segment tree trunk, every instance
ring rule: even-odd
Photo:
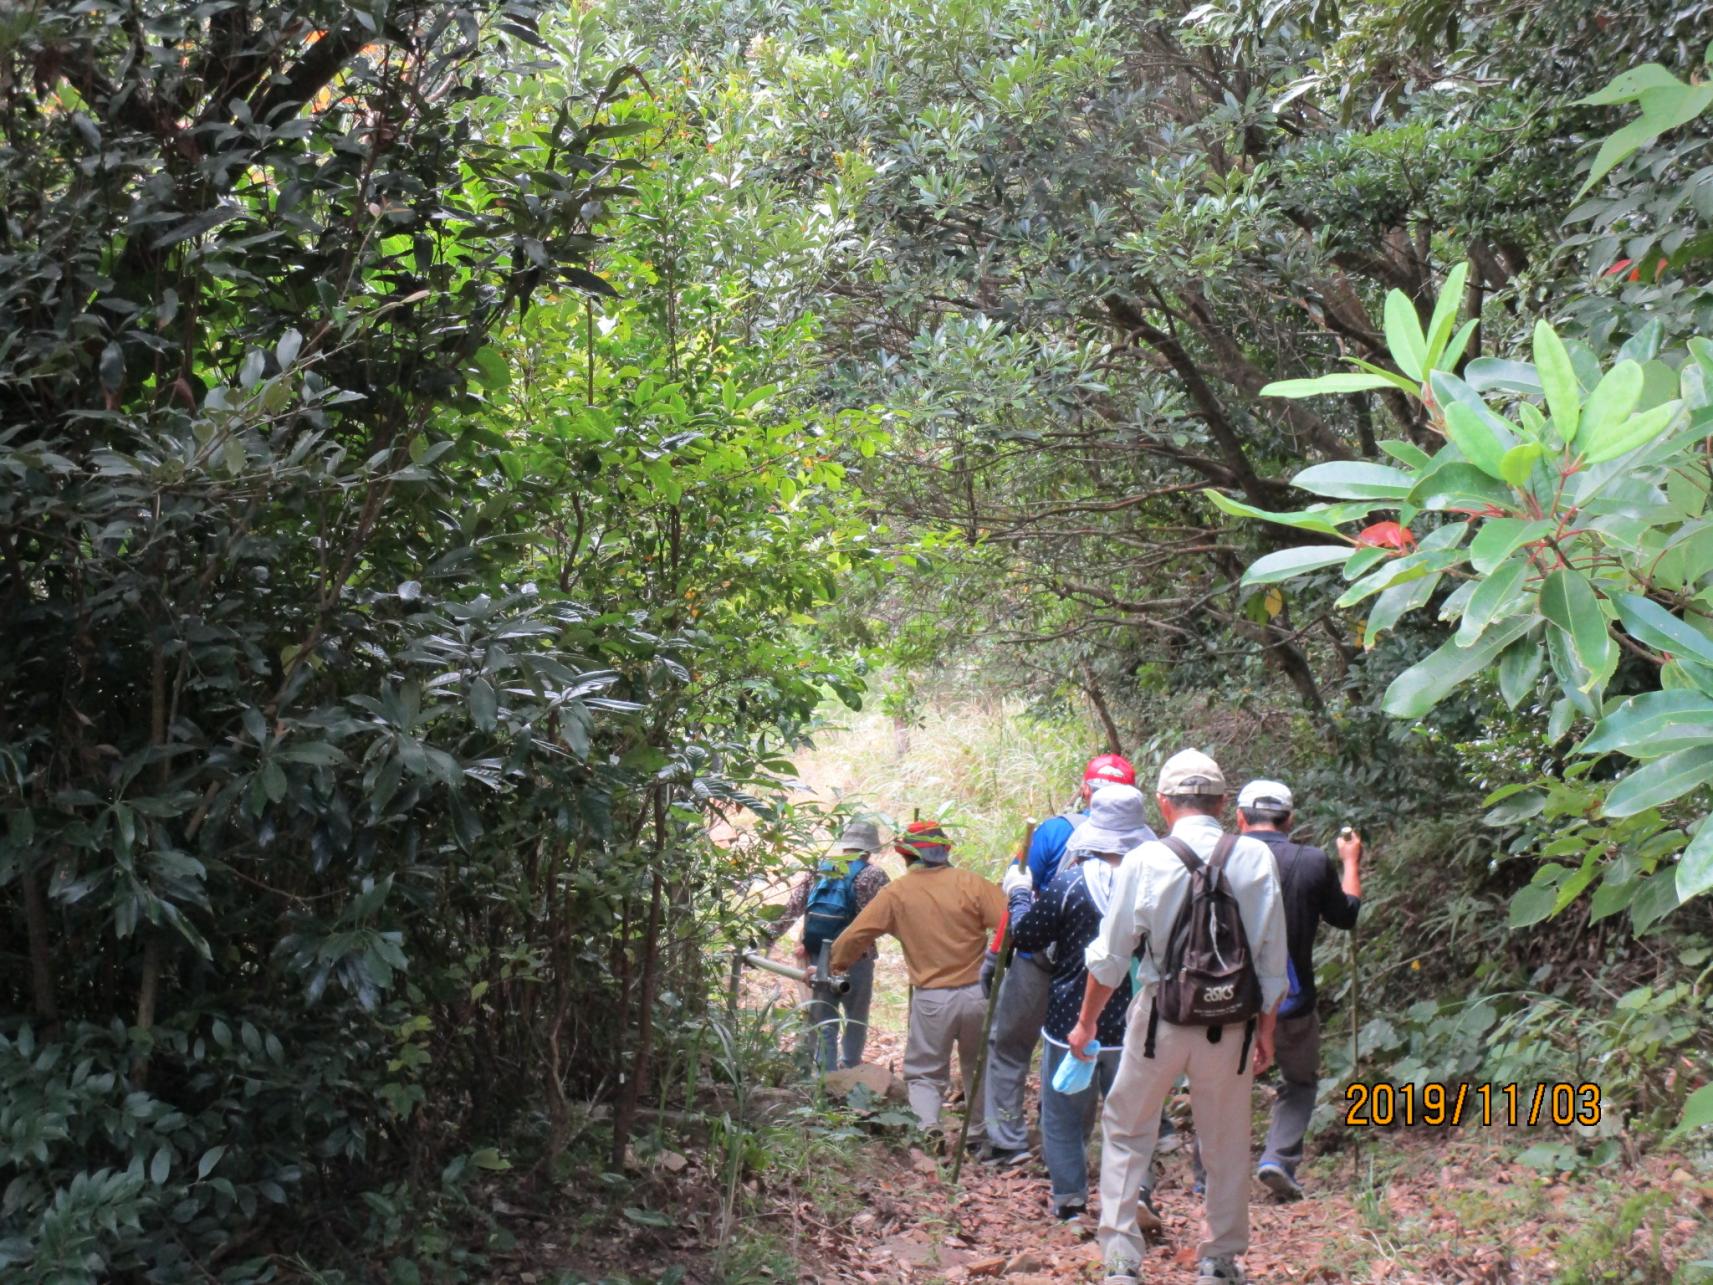
[[[1123,750],[1119,732],[1089,661],[1084,659],[1080,662],[1084,688],[1089,697],[1104,731],[1108,753],[1122,756]]]
[[[635,1122],[639,1101],[647,1089],[652,1051],[653,1027],[653,1006],[658,980],[661,924],[664,899],[664,881],[660,868],[666,845],[666,813],[664,791],[657,788],[655,796],[656,845],[651,883],[650,904],[643,945],[643,960],[639,989],[637,1032],[628,1074],[622,1087],[614,1115],[611,1164],[615,1171],[622,1171],[625,1155]]]

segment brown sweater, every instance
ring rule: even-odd
[[[916,865],[903,877],[886,885],[833,944],[830,963],[834,971],[845,970],[860,957],[879,936],[890,933],[900,940],[912,985],[921,990],[968,985],[977,981],[989,934],[999,926],[1006,909],[1005,898],[999,887],[970,871],[957,867]]]

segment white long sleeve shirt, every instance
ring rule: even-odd
[[[1145,945],[1137,969],[1144,990],[1156,986],[1163,976],[1163,958],[1173,925],[1191,890],[1191,876],[1178,856],[1158,840],[1141,844],[1125,856],[1115,876],[1109,907],[1096,936],[1084,952],[1088,970],[1101,984],[1116,988],[1122,983],[1139,943]],[[1270,847],[1257,840],[1240,836],[1225,865],[1227,882],[1237,902],[1261,990],[1263,1011],[1270,1011],[1288,990],[1286,925],[1277,864]],[[1179,820],[1170,832],[1204,860],[1209,858],[1223,833],[1217,819],[1193,814]]]

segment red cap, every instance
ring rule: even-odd
[[[1091,759],[1086,766],[1083,778],[1083,782],[1098,785],[1114,784],[1135,785],[1135,770],[1128,760],[1117,754],[1104,754]]]

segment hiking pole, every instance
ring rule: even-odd
[[[1351,1075],[1354,1080],[1358,1073],[1359,1043],[1359,984],[1357,938],[1358,928],[1354,923],[1349,931],[1351,1053]],[[1359,1142],[1361,1133],[1356,1133],[1352,1143],[1352,1160],[1353,1188],[1360,1184]],[[1340,838],[1354,834],[1353,827],[1347,823],[1340,831]]]
[[[805,969],[796,968],[774,960],[757,952],[750,951],[742,954],[742,961],[755,968],[806,984],[813,988],[827,990],[839,995],[849,993],[851,983],[846,975],[824,975],[813,968]]]
[[[994,972],[988,995],[975,1072],[970,1082],[969,1093],[953,1159],[950,1180],[955,1186],[961,1172],[973,1106],[982,1090],[989,1056],[990,1036],[1002,983],[1013,952],[1011,919],[1008,911]],[[1027,818],[1023,842],[1014,864],[1024,865],[1037,823],[1032,818]]]

